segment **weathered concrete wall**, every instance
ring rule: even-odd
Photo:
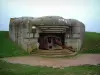
[[[79,51],[81,47],[81,40],[79,39],[65,39],[66,44],[67,46],[71,46],[76,50],[74,51]]]
[[[69,21],[72,29],[70,30],[72,31],[66,32],[66,33],[65,37],[66,35],[65,40],[65,44],[69,46],[72,46],[75,50],[79,51],[81,49],[83,42],[84,38],[85,28],[84,24],[76,20],[72,20],[74,19],[70,20]],[[68,38],[68,36],[69,36],[69,37]]]
[[[22,48],[29,52],[28,50],[31,50],[29,49],[33,50],[31,48],[34,48],[33,45],[34,47],[37,42],[37,40],[39,36],[38,35],[38,31],[39,31],[37,28],[37,33],[36,33],[34,38],[33,39],[33,34],[31,31],[30,33],[29,26],[32,26],[30,25],[29,20],[32,18],[15,18],[11,19],[9,27],[9,35],[12,40],[16,43],[22,47]],[[33,27],[31,27],[31,28],[32,28]]]

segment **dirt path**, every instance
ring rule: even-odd
[[[29,64],[27,65],[38,66],[36,65],[42,66],[46,66],[51,67],[51,66],[55,68],[57,67],[61,67],[74,66],[82,65],[87,64],[95,65],[100,64],[100,54],[81,54],[83,55],[79,55],[75,57],[68,59],[70,58],[46,58],[35,56],[29,56],[15,57],[4,58],[2,59],[12,63]]]

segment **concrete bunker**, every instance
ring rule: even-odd
[[[27,51],[30,52],[36,48],[39,48],[39,50],[52,50],[50,49],[55,50],[71,50],[71,49],[75,52],[81,51],[79,50],[81,49],[83,42],[85,29],[85,25],[81,22],[77,20],[73,19],[66,19],[62,17],[58,16],[45,16],[36,18],[32,17],[27,17],[11,18],[10,20],[9,29],[9,33],[10,37],[13,41],[19,45]]]

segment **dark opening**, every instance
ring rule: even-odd
[[[48,42],[51,43],[51,37],[48,37]]]
[[[39,47],[40,49],[47,49],[50,48],[51,50],[52,46],[50,46],[48,47],[48,45],[47,42],[44,42],[48,40],[48,43],[51,43],[52,41],[55,42],[55,39],[59,40],[59,41],[61,41],[62,45],[64,45],[64,40],[65,40],[65,33],[41,33],[39,34],[39,38],[38,41],[40,45]],[[56,37],[53,37],[53,36],[56,36]],[[44,38],[47,37],[47,39]],[[48,36],[49,36],[49,37]],[[57,38],[56,38],[57,37]]]
[[[52,47],[53,46],[49,46],[50,50]]]

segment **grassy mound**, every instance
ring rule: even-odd
[[[92,32],[86,32],[85,35],[83,46],[83,47],[82,50],[83,48],[82,53],[100,53],[100,33]]]
[[[4,57],[13,56],[17,56],[28,55],[28,53],[23,50],[23,49],[19,47],[13,42],[9,39],[9,35],[8,31],[0,31],[0,57]]]

